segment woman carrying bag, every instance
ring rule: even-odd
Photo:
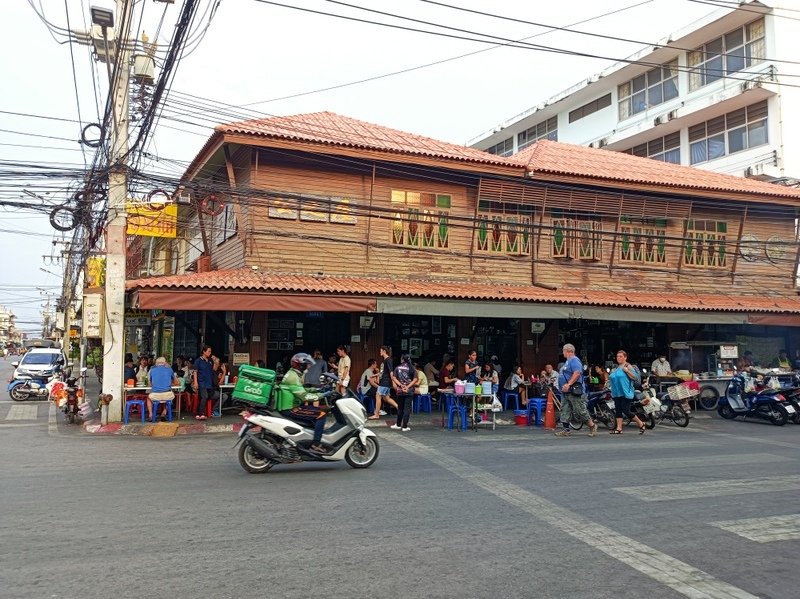
[[[615,430],[610,431],[610,434],[622,434],[623,417],[630,414],[639,427],[639,435],[644,434],[646,427],[636,414],[631,414],[631,405],[635,395],[635,384],[639,376],[638,369],[627,362],[627,353],[623,350],[618,350],[616,357],[618,366],[611,372],[610,379],[612,398],[615,404],[616,426]]]

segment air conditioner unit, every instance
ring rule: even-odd
[[[606,138],[602,138],[597,142],[597,146],[598,148],[602,148],[608,145],[608,139]]]
[[[664,116],[662,115],[657,117],[654,120],[654,126],[657,126],[664,123],[665,121]]]
[[[667,115],[667,119],[670,120],[670,121],[675,119],[678,118],[678,111],[676,110],[671,110]]]

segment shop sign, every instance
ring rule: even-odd
[[[150,314],[147,310],[142,312],[126,312],[125,319],[125,326],[130,327],[150,326],[152,321]]]
[[[545,329],[545,323],[543,322],[533,321],[535,322],[531,322],[531,333],[537,334],[541,334]]]
[[[147,204],[136,202],[126,202],[126,210],[128,215],[127,226],[127,234],[143,236],[172,238],[176,238],[177,222],[177,204],[167,204],[162,209],[154,210]]]
[[[738,358],[738,345],[720,345],[720,359],[734,359]]]
[[[88,338],[97,338],[102,337],[103,319],[103,296],[99,294],[85,294],[83,300],[83,322],[85,326],[85,336]]]
[[[232,364],[235,365],[250,364],[250,354],[246,352],[234,352],[232,355]]]
[[[88,287],[103,287],[105,284],[106,262],[106,258],[101,256],[91,256],[87,258],[86,267],[86,275]]]

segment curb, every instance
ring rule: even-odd
[[[84,421],[83,428],[85,433],[97,435],[117,435],[163,437],[170,437],[203,434],[226,433],[239,432],[243,423],[218,424],[201,424],[197,423],[185,424],[170,422],[125,424],[121,423],[111,423],[103,425],[97,420]]]

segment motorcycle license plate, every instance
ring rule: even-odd
[[[607,407],[614,409],[615,407],[615,402],[612,400],[607,400],[606,403]]]
[[[788,405],[786,406],[784,406],[784,407],[789,414],[791,414],[795,413],[795,409],[794,406]]]

